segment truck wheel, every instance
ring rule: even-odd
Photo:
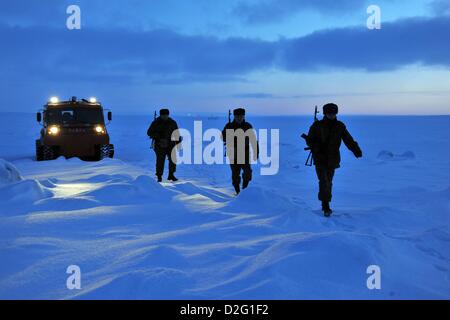
[[[56,157],[56,153],[53,147],[44,145],[42,145],[42,150],[43,160],[54,160]]]
[[[36,140],[35,148],[36,152],[36,161],[42,161],[44,160],[43,151],[42,144],[41,146],[40,140]]]
[[[98,151],[98,160],[101,160],[107,158],[112,158],[114,154],[114,149],[113,145],[105,144],[107,145],[100,145]]]
[[[110,144],[109,147],[109,158],[113,158],[114,156],[114,145]]]

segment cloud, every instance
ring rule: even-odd
[[[450,35],[450,17],[436,17],[434,18],[412,18],[383,24],[381,30],[369,30],[363,27],[345,28],[316,32],[304,37],[283,41],[280,62],[282,68],[290,71],[321,70],[328,68],[345,69],[356,69],[370,71],[383,71],[394,70],[408,65],[419,64],[430,66],[440,65],[450,67],[450,42],[446,40]]]
[[[200,30],[215,33],[225,32],[229,26],[220,19],[210,17],[209,12],[225,14],[231,5],[227,3],[218,5],[213,1],[207,0],[184,1],[174,0],[132,0],[126,1],[94,0],[17,0],[9,1],[3,0],[0,5],[0,23],[15,26],[49,26],[60,28],[64,26],[68,15],[65,10],[71,5],[76,5],[80,7],[83,26],[89,28],[123,28],[135,30],[149,30],[159,28],[186,30]]]
[[[243,83],[250,83],[245,77],[235,76],[205,75],[207,74],[200,75],[180,74],[182,75],[172,76],[173,75],[166,76],[162,75],[155,79],[151,80],[151,83],[157,85],[180,85],[188,83],[222,83],[226,82]]]
[[[0,65],[5,72],[12,76],[38,77],[60,81],[71,81],[75,79],[91,77],[95,81],[100,77],[116,77],[132,75],[137,78],[145,78],[155,81],[191,80],[204,78],[211,80],[235,79],[244,74],[270,67],[275,60],[276,48],[272,43],[256,40],[240,38],[230,38],[223,40],[211,37],[182,35],[168,30],[156,30],[145,32],[122,30],[91,30],[85,29],[72,31],[42,27],[11,27],[2,25],[0,29],[0,38],[9,45],[2,49]]]
[[[46,23],[45,24],[54,26],[58,23],[60,24],[65,22],[66,12],[67,6],[71,4],[69,0],[41,0],[37,1],[21,0],[15,0],[13,1],[2,1],[0,9],[0,21],[5,24],[16,26],[18,25],[27,26]]]
[[[450,44],[449,40],[450,17],[408,19],[384,24],[381,30],[369,30],[364,27],[345,28],[319,31],[303,37],[270,41],[242,38],[219,39],[215,37],[190,36],[166,30],[145,31],[84,29],[77,31],[44,27],[15,27],[0,25],[0,38],[4,44],[0,54],[1,78],[21,82],[29,81],[72,82],[139,82],[162,84],[179,84],[191,82],[243,81],[252,72],[276,69],[293,72],[331,70],[335,69],[377,71],[393,70],[413,64],[420,64],[428,66],[450,66]]]
[[[278,98],[278,96],[272,95],[274,94],[260,92],[256,92],[254,93],[240,93],[232,95],[233,98],[248,99],[271,99]]]
[[[314,10],[322,13],[341,14],[350,10],[358,10],[364,7],[365,1],[357,0],[342,0],[338,1],[334,0],[269,0],[253,1],[251,2],[247,0],[239,3],[232,11],[245,22],[249,24],[261,24],[278,22],[289,16],[296,14],[301,10]]]
[[[433,0],[429,5],[432,11],[437,15],[450,15],[450,2],[447,0]]]

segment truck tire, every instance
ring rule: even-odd
[[[53,147],[45,145],[42,145],[42,148],[43,160],[52,160],[56,159],[56,153]]]
[[[56,159],[56,155],[57,155],[54,148],[50,146],[44,145],[41,144],[40,140],[36,140],[36,160],[39,161],[53,160]]]
[[[36,154],[36,161],[42,161],[44,160],[43,151],[42,144],[41,146],[40,140],[36,140],[35,146]]]
[[[115,145],[111,144],[109,146],[109,158],[113,158],[114,156],[114,146]]]
[[[107,158],[113,158],[114,154],[114,146],[110,144],[106,144],[104,145],[99,145],[98,150],[98,154],[97,159],[100,160]]]

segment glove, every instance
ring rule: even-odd
[[[358,149],[354,151],[354,154],[356,158],[361,158],[363,156],[362,151],[359,147]]]

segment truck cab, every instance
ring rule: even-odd
[[[57,98],[53,97],[36,116],[38,121],[42,126],[39,139],[36,142],[36,161],[53,160],[60,156],[65,156],[66,158],[75,157],[99,160],[106,158],[112,158],[114,155],[114,147],[110,142],[110,138],[106,126],[104,116],[105,111],[101,104],[94,98],[77,100],[76,96],[68,101],[60,101]],[[112,113],[109,111],[107,115],[108,121],[112,121]]]

